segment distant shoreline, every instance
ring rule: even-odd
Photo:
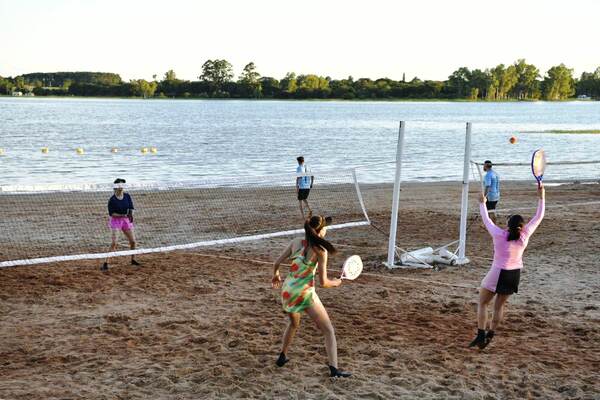
[[[440,102],[467,103],[533,103],[542,102],[547,103],[574,102],[595,102],[600,100],[571,98],[559,100],[541,100],[529,99],[519,100],[515,99],[497,100],[479,100],[448,98],[391,98],[387,99],[379,98],[375,99],[371,98],[366,98],[362,99],[358,98],[353,99],[333,98],[322,99],[316,98],[299,99],[293,98],[219,98],[193,97],[159,97],[155,96],[146,98],[140,97],[100,96],[19,96],[15,96],[0,94],[0,98],[31,99],[109,99],[136,100],[176,100],[187,101],[191,100],[214,101],[247,101],[256,102],[267,101],[314,102],[330,102],[339,101],[352,103],[353,102],[371,102],[375,103],[392,102],[429,102],[433,103]],[[551,132],[555,134],[560,132]]]

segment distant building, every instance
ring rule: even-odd
[[[20,91],[14,91],[10,94],[13,96],[18,97],[23,96],[23,93]]]
[[[578,94],[577,99],[584,100],[589,100],[592,98],[586,95],[579,95]]]
[[[24,96],[31,97],[35,96],[36,95],[32,92],[28,92],[24,94]]]

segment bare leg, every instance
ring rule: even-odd
[[[129,242],[130,249],[133,250],[136,248],[136,243],[134,234],[133,230],[123,230],[124,235],[126,236]],[[131,258],[132,261],[134,261],[136,256],[132,255]]]
[[[115,230],[111,230],[111,245],[109,249],[109,252],[114,252],[117,248],[117,231]],[[110,257],[106,257],[102,270],[106,270],[110,259]]]
[[[487,289],[483,288],[480,288],[480,292],[477,312],[478,320],[478,329],[486,330],[487,322],[487,304],[491,301],[495,294]]]
[[[487,323],[487,306],[495,294],[487,289],[483,288],[480,288],[480,292],[477,310],[477,319],[478,329],[477,336],[470,343],[468,347],[472,347],[476,346],[482,349],[487,345],[486,340],[486,335],[485,331]]]
[[[303,206],[303,202],[301,199],[299,202],[299,205],[303,221],[305,219]]]
[[[337,344],[334,329],[327,312],[318,297],[314,296],[314,305],[306,310],[307,313],[316,324],[318,328],[325,336],[325,344],[329,365],[333,367],[337,368],[338,364],[337,353]]]
[[[312,211],[309,205],[307,200],[303,200],[304,203],[309,213],[309,215],[312,214]]]
[[[300,325],[301,314],[297,313],[288,313],[289,318],[289,322],[284,333],[282,346],[281,351],[282,353],[287,354],[290,345]]]
[[[491,329],[493,332],[497,328],[503,317],[504,311],[504,306],[510,295],[497,294],[494,304],[494,309],[493,318],[491,324]]]

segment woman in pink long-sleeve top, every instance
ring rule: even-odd
[[[488,215],[485,196],[482,194],[480,198],[480,213],[486,229],[493,238],[494,250],[494,256],[491,268],[481,283],[478,307],[478,332],[476,338],[470,343],[469,347],[477,346],[482,349],[486,347],[493,338],[495,330],[502,319],[504,305],[512,293],[517,293],[520,277],[520,272],[523,266],[522,259],[523,253],[528,244],[529,239],[539,225],[544,216],[545,208],[545,190],[541,184],[538,188],[538,205],[536,215],[525,225],[522,215],[512,215],[507,220],[508,230],[500,228],[493,223]],[[487,306],[496,295],[493,317],[490,329],[486,334]]]

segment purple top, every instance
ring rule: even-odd
[[[520,239],[513,241],[508,241],[507,238],[509,234],[508,230],[501,229],[493,223],[489,217],[485,203],[480,203],[480,211],[485,227],[492,237],[494,245],[494,255],[492,268],[508,270],[519,269],[523,267],[522,256],[530,237],[540,224],[545,212],[545,203],[543,199],[539,199],[536,215],[522,228]]]
[[[134,209],[133,201],[128,193],[123,193],[123,197],[120,201],[114,194],[109,200],[108,205],[108,212],[111,217],[115,213],[125,215],[127,215],[129,211]]]

